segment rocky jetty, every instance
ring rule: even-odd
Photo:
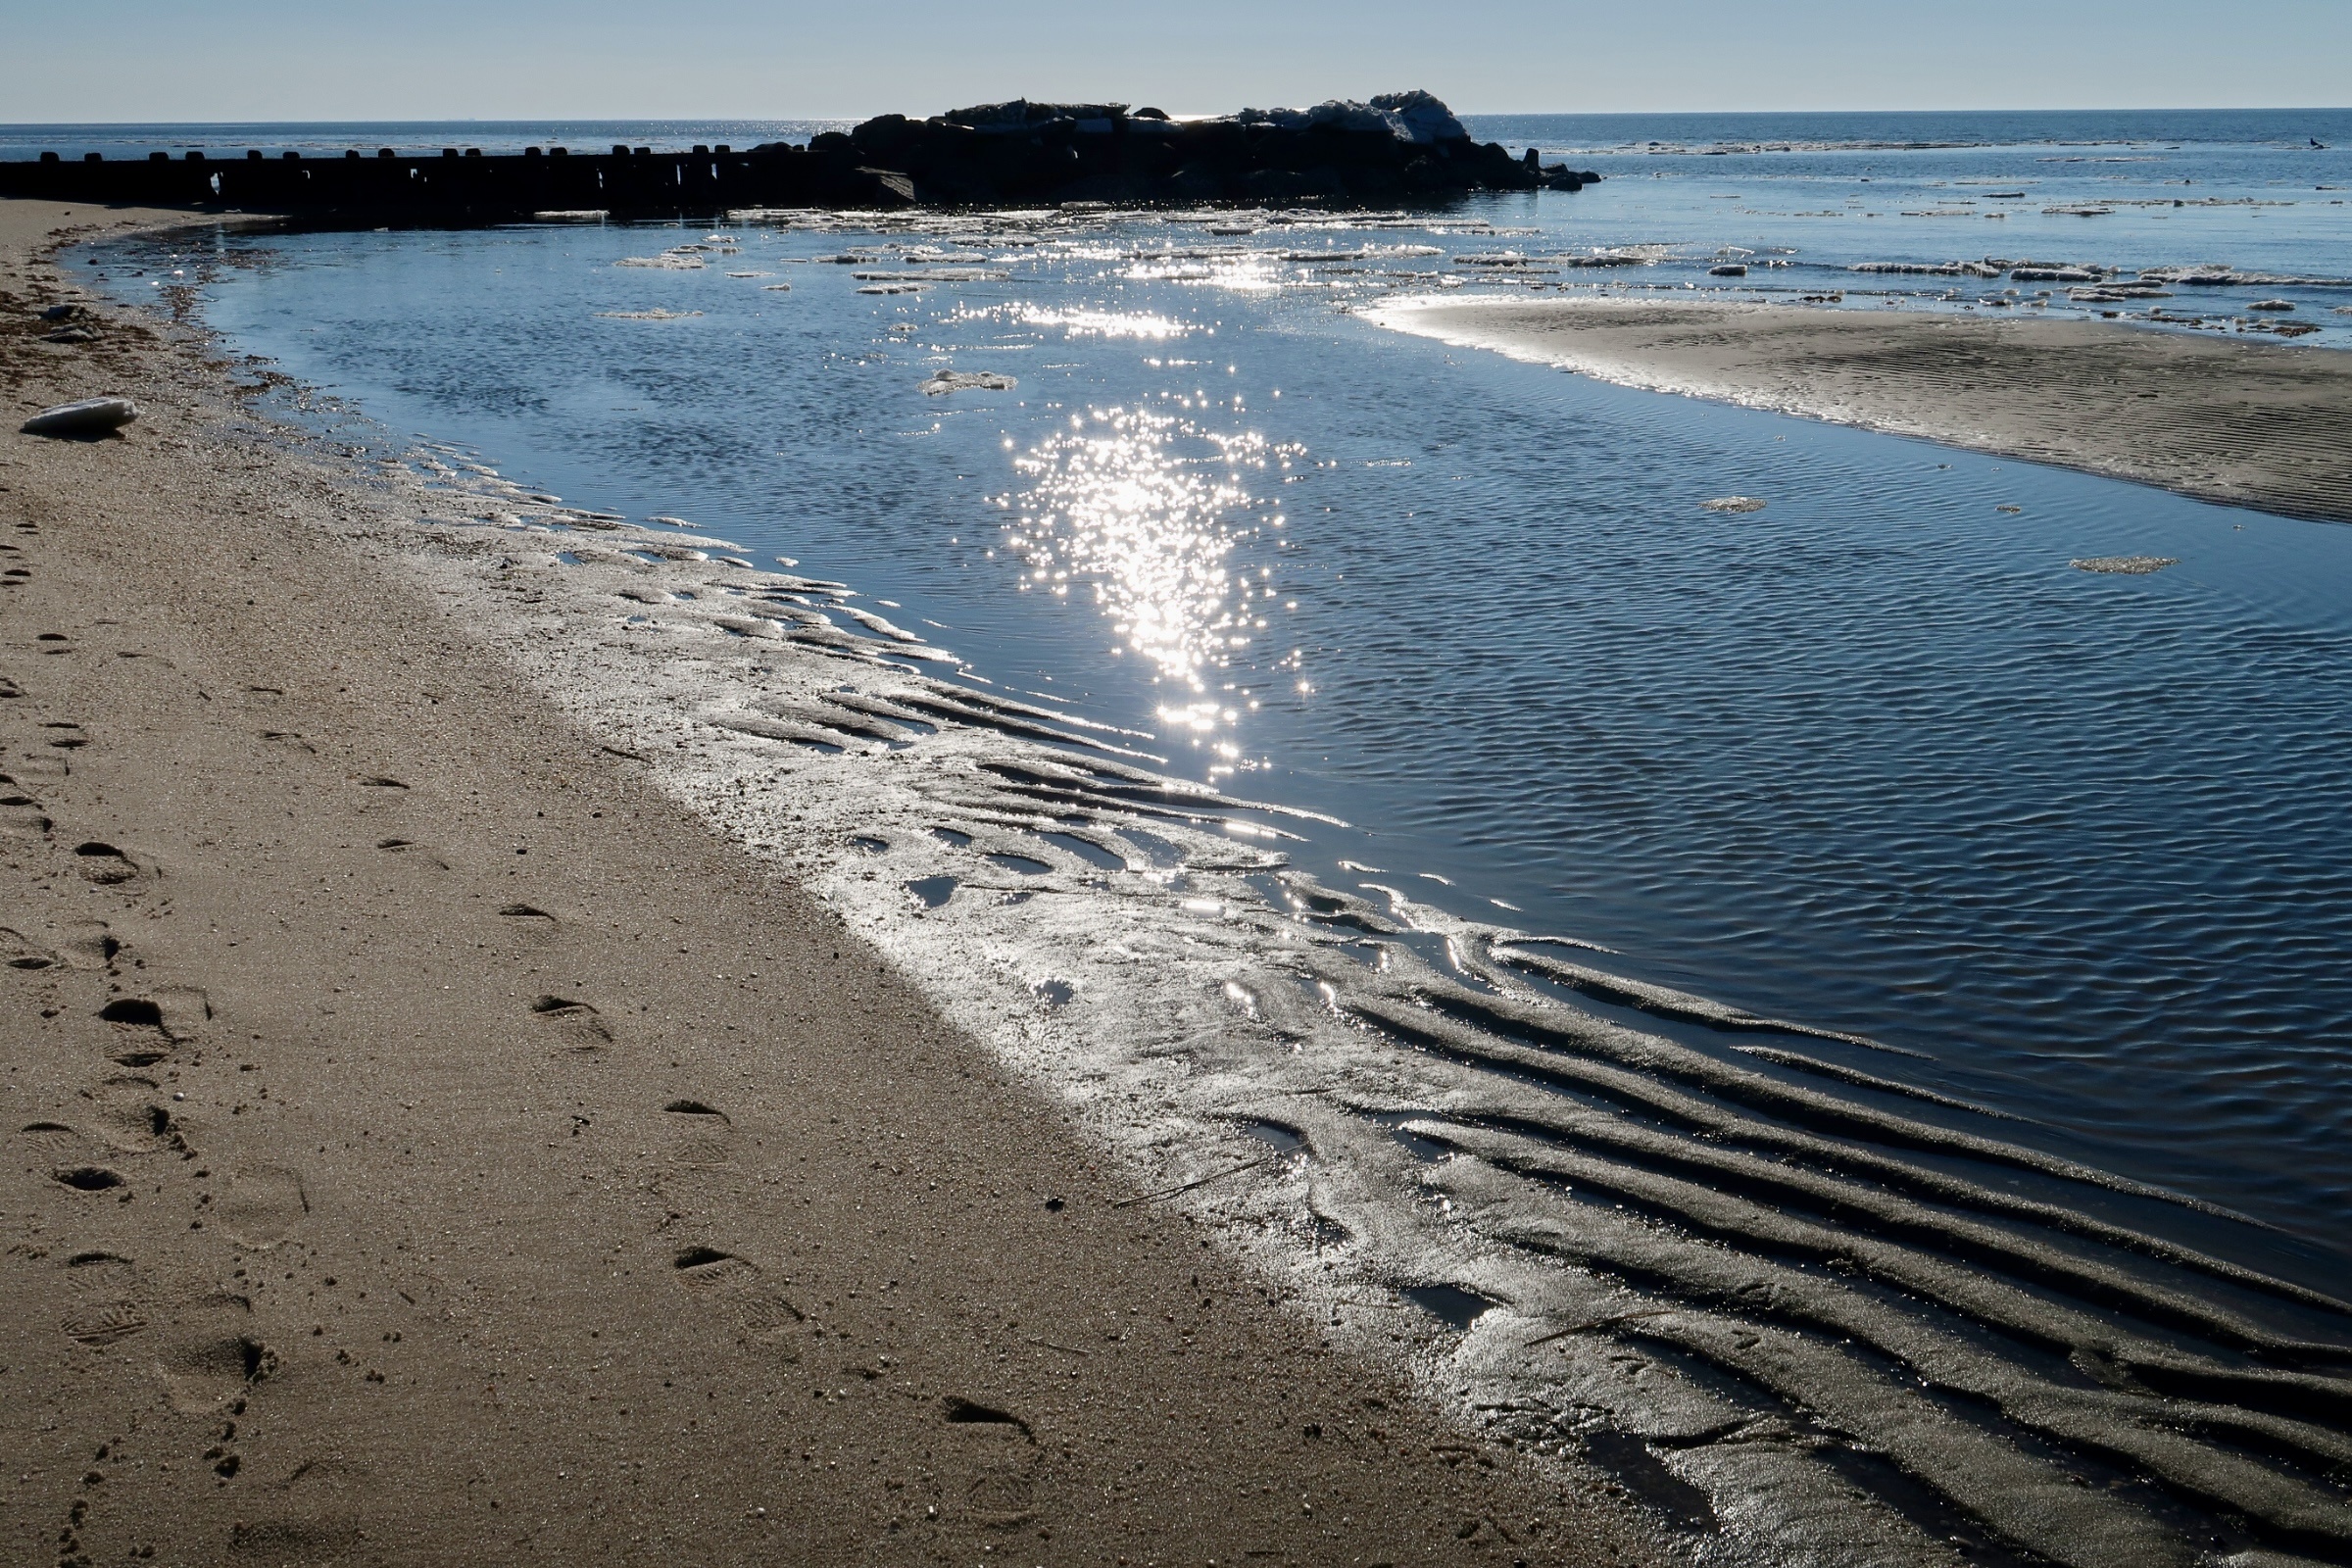
[[[1550,185],[1572,190],[1598,176],[1511,157],[1498,143],[1477,143],[1442,101],[1424,91],[1381,95],[1365,103],[1334,100],[1308,109],[1253,110],[1208,119],[1175,120],[1155,109],[1114,104],[1050,104],[1017,100],[963,109],[918,121],[892,114],[867,121],[848,133],[820,135],[808,147],[810,157],[904,176],[915,201],[928,204],[1328,201],[1339,204],[1379,204]]]
[[[322,158],[293,150],[229,157],[157,152],[142,160],[62,159],[55,153],[0,164],[0,196],[290,214],[324,221],[483,222],[560,212],[660,217],[765,207],[895,208],[920,205],[1298,203],[1355,206],[1437,202],[1483,190],[1577,189],[1600,177],[1475,141],[1441,100],[1418,90],[1300,109],[1250,110],[1213,118],[1176,120],[1156,109],[1113,103],[1051,104],[1014,100],[919,119],[888,114],[802,145],[780,142],[739,151],[724,145],[670,152],[614,145],[608,154],[532,146],[516,156],[447,147],[434,156],[347,149]]]

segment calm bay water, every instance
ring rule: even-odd
[[[1696,287],[1728,247],[1791,264],[1728,287],[1818,291],[1855,262],[2000,255],[2145,267],[2215,263],[2312,282],[2262,287],[2342,341],[2352,222],[2325,186],[2352,184],[2352,133],[2343,112],[2020,126],[2029,117],[1951,117],[1910,129],[1767,117],[1482,122],[1612,174],[1583,194],[1488,198],[1435,219],[1267,224],[1238,235],[1157,218],[942,221],[921,232],[853,221],[608,226],[221,237],[180,250],[115,249],[90,272],[123,294],[202,279],[209,320],[398,434],[461,443],[514,479],[631,515],[669,514],[855,586],[963,657],[976,676],[1176,740],[1194,775],[1348,819],[1299,852],[1333,881],[1410,878],[1426,902],[1606,945],[1628,973],[1926,1053],[1900,1075],[2034,1119],[2027,1140],[2248,1211],[2290,1234],[2230,1249],[2325,1286],[2352,1287],[2340,1221],[2352,1190],[2352,832],[2338,795],[2352,761],[2352,531],[2222,509],[2106,480],[1607,386],[1378,330],[1337,308],[1458,273],[1457,254],[1651,248],[1598,288]],[[1014,390],[924,397],[915,384],[940,368],[1012,374]],[[1942,295],[1941,278],[1892,295],[1894,309],[2068,309]],[[2179,558],[2153,576],[2090,575],[2071,560],[2127,554]],[[699,270],[615,266],[693,242]],[[1856,143],[1973,138],[1980,145],[1906,152]],[[913,292],[858,272],[955,274]],[[1812,150],[1707,156],[1724,138]],[[1769,502],[1744,516],[1700,508],[1731,493]],[[2227,329],[2242,290],[2200,295]]]

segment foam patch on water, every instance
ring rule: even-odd
[[[1386,882],[1320,883],[1286,853],[1326,820],[1168,774],[1162,741],[1002,695],[832,582],[755,567],[725,540],[644,528],[523,496],[447,452],[416,457],[416,516],[474,495],[488,524],[417,523],[401,536],[419,571],[458,593],[524,671],[583,727],[755,852],[785,865],[929,997],[1126,1161],[1141,1202],[1176,1209],[1264,1275],[1338,1347],[1402,1364],[1468,1430],[1587,1481],[1597,1465],[1652,1509],[1691,1558],[1729,1563],[1957,1564],[1970,1551],[2097,1568],[2200,1562],[2217,1547],[2352,1551],[2352,1516],[2337,1479],[2352,1462],[2352,1307],[2109,1218],[2113,1200],[2206,1207],[2033,1148],[2018,1125],[1904,1084],[1901,1057],[1868,1042],[1613,975],[1591,946],[1447,913]],[[1027,535],[1041,551],[1082,548],[1085,455],[1046,450],[1033,476],[1061,509]],[[1070,441],[1109,439],[1082,419]]]

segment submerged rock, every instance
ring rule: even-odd
[[[24,433],[56,437],[89,437],[109,433],[136,419],[140,412],[136,404],[128,398],[109,396],[82,400],[47,409],[25,421],[20,428]]]
[[[1728,514],[1749,514],[1764,510],[1769,503],[1761,499],[1743,496],[1731,496],[1707,500],[1701,504],[1703,510]]]
[[[2069,563],[2076,569],[2094,573],[2142,575],[2152,573],[2179,563],[2179,558],[2165,558],[2149,556],[2126,556],[2077,559]]]
[[[942,369],[917,384],[926,396],[941,395],[965,390],[1011,390],[1017,386],[1016,378],[997,372],[977,372],[947,370]]]

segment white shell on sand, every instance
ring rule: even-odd
[[[52,436],[82,436],[105,434],[139,417],[138,406],[129,399],[121,397],[99,397],[48,408],[20,426],[24,433]]]

